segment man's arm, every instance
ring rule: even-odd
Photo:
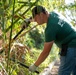
[[[52,42],[44,43],[44,48],[40,55],[35,63],[36,66],[38,66],[46,59],[50,52],[53,44],[53,40]]]
[[[50,52],[53,44],[53,40],[52,42],[46,43],[44,43],[44,48],[37,60],[34,64],[29,67],[29,70],[32,72],[34,72],[39,65],[46,59]]]

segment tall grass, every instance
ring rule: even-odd
[[[11,46],[12,34],[12,28],[14,24],[14,18],[13,17],[14,17],[15,5],[15,0],[13,2],[12,11],[12,20],[11,24],[10,37],[9,42],[9,46],[8,50],[9,48],[8,53],[8,57],[7,64],[7,68],[6,68],[9,75],[11,75],[9,66],[10,62],[10,52]]]

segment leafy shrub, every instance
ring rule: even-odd
[[[36,29],[31,31],[29,34],[31,39],[34,40],[35,44],[34,42],[35,46],[34,47],[38,49],[41,49],[42,48],[41,43],[42,45],[44,41],[44,37],[43,39],[44,36],[41,36],[44,34],[39,33],[39,31],[36,27]]]

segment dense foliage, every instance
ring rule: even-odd
[[[42,5],[46,7],[49,12],[53,11],[53,10],[57,11],[61,13],[75,26],[76,24],[76,0],[74,0],[74,2],[70,4],[66,4],[65,1],[66,0],[0,0],[0,73],[3,75],[29,75],[31,74],[27,72],[29,72],[28,69],[24,68],[24,67],[19,65],[17,62],[18,61],[19,61],[27,65],[29,65],[34,62],[35,62],[38,56],[41,52],[41,51],[43,48],[43,44],[45,40],[44,39],[44,33],[45,27],[44,25],[39,27],[40,26],[36,26],[36,23],[32,23],[27,27],[29,28],[25,28],[25,29],[22,33],[18,33],[22,28],[22,22],[26,19],[24,18],[29,18],[31,15],[32,17],[31,10],[34,6],[38,4],[38,5]],[[52,61],[54,60],[57,54],[57,50],[58,51],[55,45],[54,44],[53,49],[51,53],[44,63],[42,64],[38,70],[41,72],[43,69],[45,67]],[[17,60],[14,63],[12,60],[11,59]],[[32,75],[36,75],[34,72]],[[19,34],[19,36],[16,35]]]

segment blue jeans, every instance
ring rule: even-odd
[[[76,48],[68,48],[67,53],[67,55],[65,56],[60,56],[60,65],[58,73],[58,75],[72,75],[70,74],[75,75],[76,75]]]

